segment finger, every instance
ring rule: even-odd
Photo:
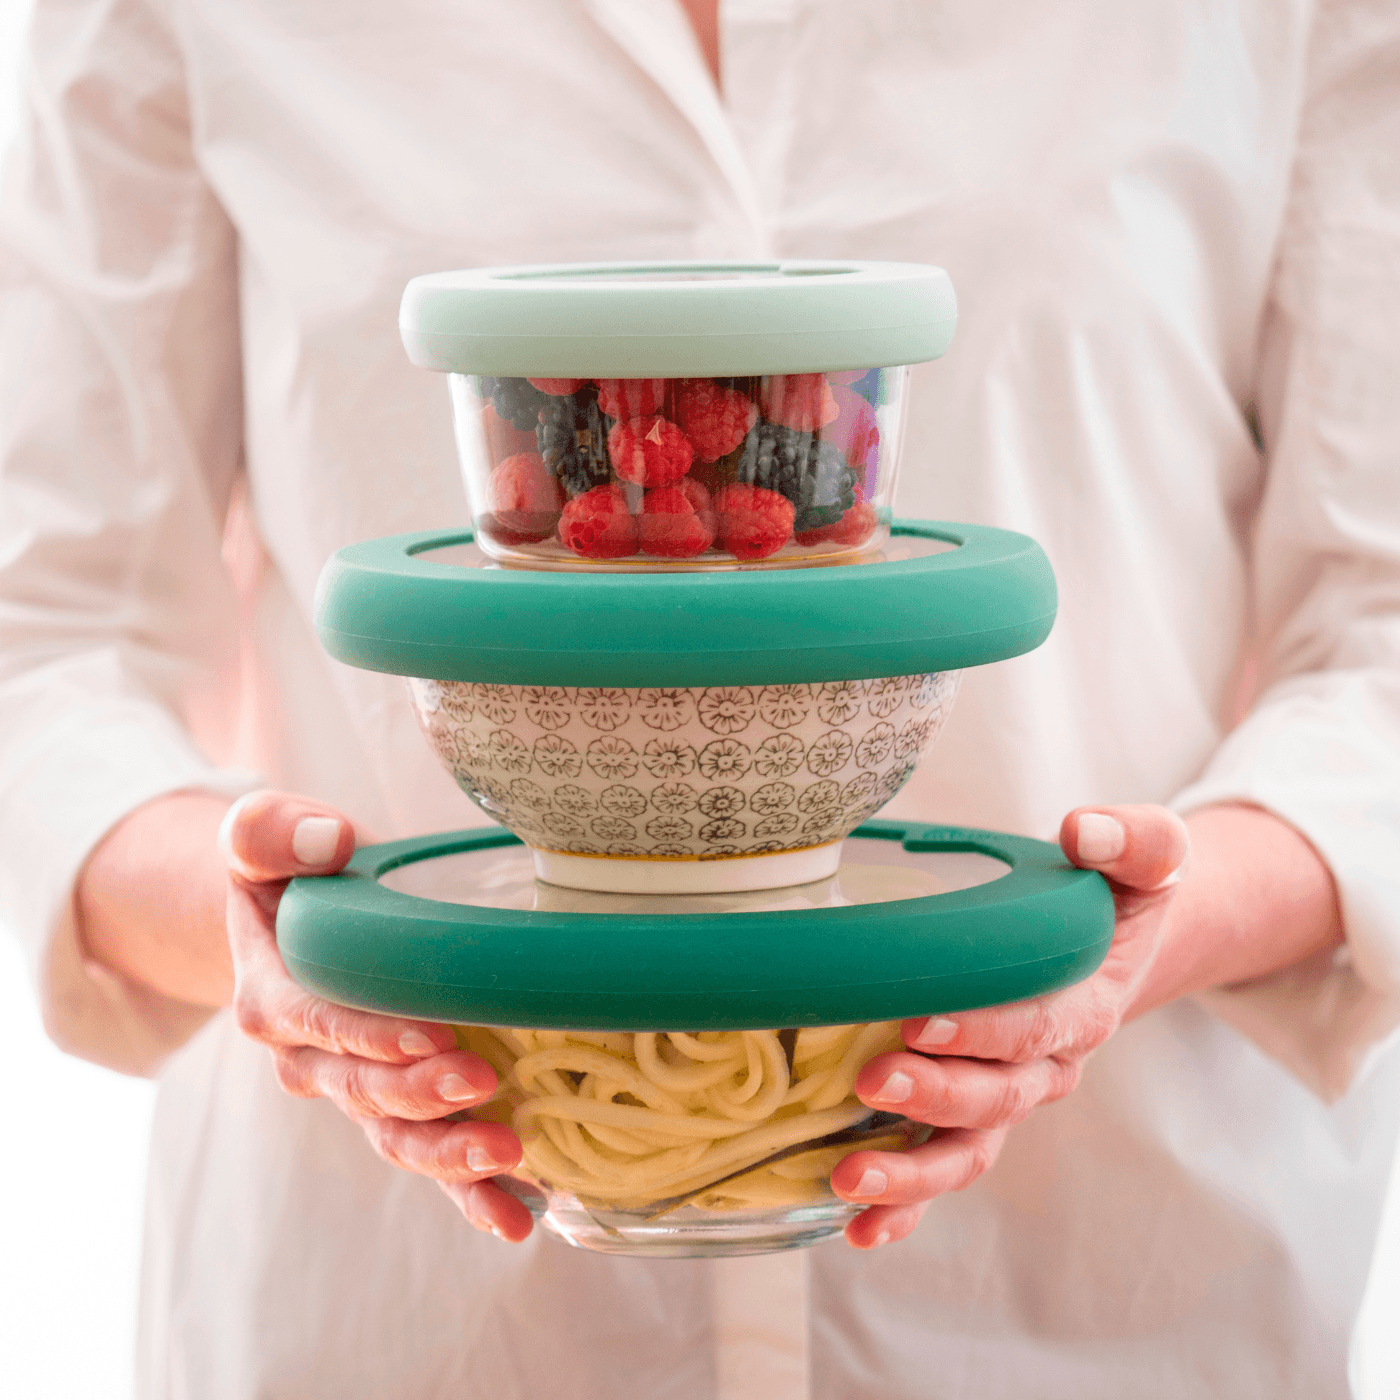
[[[847,1224],[844,1232],[847,1242],[855,1248],[871,1249],[903,1239],[914,1229],[927,1207],[927,1202],[916,1205],[891,1207],[877,1206],[862,1212]]]
[[[229,809],[220,828],[220,845],[234,877],[254,884],[283,881],[297,875],[332,873],[342,868],[354,852],[355,838],[352,823],[332,807],[294,794],[265,790],[244,795]]]
[[[953,1015],[911,1019],[902,1024],[902,1037],[910,1049],[933,1055],[982,1059],[1023,1065],[1053,1057],[1080,1057],[1099,1046],[1113,1034],[1121,1020],[1121,1007],[1110,984],[1095,977],[1057,993],[1021,1002],[957,1012]]]
[[[490,1180],[469,1184],[440,1181],[440,1188],[459,1208],[468,1221],[477,1229],[493,1234],[505,1242],[518,1243],[526,1239],[533,1229],[533,1220],[529,1210],[523,1203]]]
[[[1178,882],[1189,851],[1189,835],[1184,821],[1172,811],[1157,805],[1127,805],[1102,808],[1076,808],[1066,816],[1061,826],[1060,843],[1067,857],[1077,865],[1098,870],[1114,884],[1129,891],[1150,892],[1165,889]]]
[[[917,1205],[945,1193],[964,1189],[989,1169],[999,1154],[1007,1129],[956,1129],[938,1133],[926,1143],[902,1152],[857,1151],[843,1158],[832,1172],[831,1187],[841,1199],[861,1204],[900,1206]]]
[[[1080,1077],[1078,1060],[1039,1059],[1025,1064],[1003,1063],[979,1059],[935,1058],[897,1052],[872,1059],[861,1070],[854,1085],[861,1101],[872,1107],[902,1114],[916,1121],[942,1127],[993,1128],[1010,1126],[1025,1119],[1039,1104],[1059,1099],[1072,1090]]]
[[[271,1046],[304,1046],[394,1064],[405,1064],[456,1049],[456,1036],[450,1025],[377,1015],[353,1010],[308,994],[289,976],[272,932],[275,910],[269,915],[255,897],[252,887],[230,883],[227,924],[235,971],[234,1012],[236,1023],[247,1036]]]
[[[508,1171],[520,1162],[521,1148],[517,1136],[505,1125],[492,1122],[413,1122],[401,1119],[367,1118],[360,1123],[375,1151],[387,1162],[399,1168],[443,1182],[469,1183]]]
[[[496,1092],[496,1074],[488,1063],[467,1051],[455,1051],[402,1067],[301,1046],[274,1050],[274,1065],[281,1088],[296,1097],[327,1097],[353,1119],[398,1118],[420,1121],[439,1119],[452,1112],[485,1102]]]

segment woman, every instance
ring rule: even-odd
[[[62,1045],[127,1070],[161,1069],[143,1291],[142,1395],[1338,1396],[1396,1132],[1397,807],[1400,807],[1400,507],[1394,329],[1400,33],[1389,7],[1122,7],[1089,1],[969,16],[888,1],[747,0],[723,10],[637,0],[381,6],[178,0],[39,4],[29,130],[6,213],[5,917],[35,940],[48,1023]],[[855,255],[941,262],[956,284],[963,325],[950,359],[918,371],[900,509],[1024,528],[1042,541],[1061,579],[1061,622],[1033,656],[972,674],[935,757],[891,813],[1045,833],[1116,882],[1120,922],[1109,962],[1088,984],[1029,1005],[905,1025],[907,1052],[872,1062],[858,1084],[867,1103],[889,1103],[950,1130],[905,1158],[854,1153],[834,1183],[868,1207],[847,1235],[855,1247],[719,1265],[598,1258],[524,1238],[529,1222],[489,1181],[519,1146],[503,1128],[442,1122],[490,1090],[490,1072],[436,1027],[344,1012],[304,996],[286,979],[269,932],[289,874],[338,868],[357,824],[383,838],[461,824],[395,682],[326,661],[308,625],[314,578],[346,542],[463,517],[439,384],[408,368],[393,312],[415,272],[473,264],[602,258]],[[218,553],[233,484],[244,472],[265,551],[241,616]],[[244,709],[235,744],[217,742],[241,674]]]

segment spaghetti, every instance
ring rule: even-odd
[[[459,1043],[493,1064],[500,1082],[495,1098],[475,1115],[510,1123],[523,1142],[523,1169],[547,1189],[568,1191],[585,1203],[623,1210],[647,1209],[678,1198],[707,1210],[798,1205],[828,1197],[832,1167],[854,1148],[896,1149],[910,1145],[910,1135],[897,1129],[825,1146],[818,1140],[853,1129],[873,1113],[855,1097],[854,1084],[861,1066],[875,1055],[901,1047],[897,1021],[799,1030],[788,1054],[778,1031],[632,1033],[458,1027]]]

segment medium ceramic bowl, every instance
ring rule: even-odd
[[[576,888],[633,893],[672,893],[770,888],[824,878],[838,865],[841,840],[899,792],[940,731],[955,698],[960,672],[948,671],[889,678],[809,684],[623,689],[410,680],[409,689],[420,725],[440,760],[477,805],[531,846],[540,879]]]

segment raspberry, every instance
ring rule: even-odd
[[[689,379],[680,381],[676,404],[676,419],[694,448],[696,459],[701,462],[713,462],[736,448],[756,422],[757,409],[748,396],[736,389],[722,387],[708,379]]]
[[[542,393],[552,396],[564,396],[571,395],[578,391],[586,381],[582,379],[570,378],[528,378],[527,382]]]
[[[770,375],[760,389],[760,404],[764,417],[771,422],[799,431],[814,432],[837,417],[838,409],[824,375],[815,374]]]
[[[840,385],[845,386],[853,385],[865,377],[870,372],[866,370],[854,369],[856,370],[828,371],[826,377],[829,383],[834,386]]]
[[[622,480],[649,487],[667,486],[677,481],[690,469],[693,458],[693,447],[675,424],[659,416],[649,416],[615,424],[608,435],[608,449],[615,472]]]
[[[662,379],[601,379],[596,381],[598,388],[598,403],[602,412],[615,419],[625,420],[648,416],[659,412],[664,401],[666,381]]]
[[[575,553],[588,558],[621,558],[634,554],[638,547],[637,519],[628,512],[625,488],[615,483],[594,488],[568,502],[564,507],[559,523],[559,536],[564,545]]]
[[[875,507],[863,499],[858,499],[855,505],[846,511],[839,521],[813,530],[798,533],[795,537],[797,544],[804,546],[811,546],[822,543],[835,543],[851,547],[860,546],[873,535],[879,522]]]
[[[793,504],[777,492],[745,484],[733,484],[723,488],[716,499],[721,545],[737,558],[758,559],[771,555],[783,546],[791,535],[795,512]]]
[[[644,497],[639,532],[641,549],[644,553],[658,557],[685,558],[699,554],[710,547],[716,534],[717,520],[708,492],[697,482],[686,476],[678,485],[660,487],[647,492]]]
[[[880,436],[875,410],[863,396],[849,388],[838,386],[832,392],[840,413],[824,438],[842,452],[868,495],[874,494]]]
[[[496,541],[508,545],[542,541],[553,533],[560,514],[561,499],[559,487],[540,456],[532,451],[508,457],[494,468],[490,475],[487,494],[490,513],[479,520],[480,527]]]

